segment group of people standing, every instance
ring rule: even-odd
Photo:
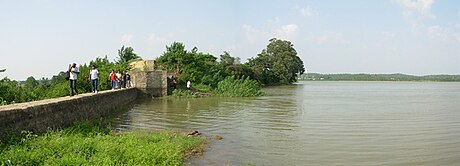
[[[177,83],[178,85],[176,78],[174,76],[172,76],[169,78],[168,79],[169,88],[172,90],[170,91],[174,91],[176,88]],[[192,90],[192,84],[190,80],[189,79],[186,83],[186,86],[188,90]]]
[[[124,72],[119,73],[121,72],[116,73],[113,69],[109,77],[110,78],[112,90],[120,88],[128,88],[132,87],[131,82],[131,77],[128,73]]]
[[[122,88],[128,88],[132,87],[131,82],[131,76],[127,73],[126,72],[116,73],[113,69],[109,77],[111,84],[112,90]],[[68,71],[67,70],[68,75],[65,78],[69,80],[70,90],[70,94],[71,96],[78,95],[77,86],[77,77],[80,73],[79,69],[75,63],[72,64],[69,64]],[[91,80],[92,90],[93,93],[98,93],[98,83],[100,79],[99,75],[99,71],[97,70],[96,66],[92,66],[92,67],[89,73],[89,79]]]

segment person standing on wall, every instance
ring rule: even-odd
[[[131,78],[130,74],[128,73],[126,73],[127,87],[127,88],[131,88],[132,87]]]
[[[79,69],[76,64],[77,63],[72,63],[74,64],[69,64],[68,73],[69,71],[69,79],[70,91],[70,95],[73,96],[74,96],[74,92],[75,90],[75,95],[78,95],[77,86],[77,76],[79,73]]]
[[[122,88],[126,88],[127,86],[127,77],[126,72],[122,72]]]
[[[117,87],[116,86],[117,77],[115,72],[112,68],[112,72],[110,74],[110,78],[112,90],[113,90]]]
[[[121,87],[122,81],[121,83],[122,79],[121,76],[122,76],[120,72],[122,71],[118,71],[116,74],[116,77],[117,83],[115,88],[118,89],[122,88]]]
[[[90,71],[90,77],[92,84],[93,89],[93,93],[98,93],[98,87],[99,73],[95,65],[93,65],[91,70]]]

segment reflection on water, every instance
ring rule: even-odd
[[[123,130],[142,129],[146,130],[171,129],[187,131],[197,130],[209,136],[218,135],[223,136],[223,140],[213,142],[202,157],[191,159],[192,165],[239,165],[247,163],[255,163],[259,165],[455,165],[460,163],[460,83],[422,83],[400,82],[304,82],[295,85],[265,88],[267,96],[252,98],[216,98],[178,99],[157,99],[141,102],[129,111],[117,118],[117,127]]]

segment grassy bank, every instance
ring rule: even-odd
[[[139,131],[114,133],[110,128],[110,124],[105,121],[86,121],[77,123],[72,127],[56,131],[51,131],[41,135],[26,133],[19,137],[11,137],[2,142],[0,148],[0,157],[1,165],[11,163],[11,165],[183,165],[183,161],[192,150],[203,145],[204,139],[197,137],[187,137],[183,134],[171,132],[155,132]]]

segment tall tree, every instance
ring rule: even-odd
[[[191,51],[187,51],[184,44],[179,42],[173,42],[170,46],[166,46],[166,51],[159,57],[156,60],[163,69],[166,69],[171,71],[179,76],[179,81],[185,82],[189,80],[193,82],[198,83],[211,84],[217,86],[217,81],[221,79],[213,77],[215,76],[219,76],[218,69],[216,68],[217,62],[216,60],[217,58],[210,54],[199,52],[197,47],[194,47]]]
[[[220,64],[224,66],[228,66],[240,64],[240,58],[238,57],[232,57],[229,52],[225,51],[224,52],[224,53],[220,55]]]
[[[39,83],[33,76],[29,76],[31,77],[28,77],[24,83],[24,87],[27,89],[32,89],[39,85]]]
[[[141,59],[141,57],[137,55],[134,51],[132,47],[128,47],[122,46],[122,48],[118,50],[118,61],[115,63],[118,65],[118,69],[116,70],[125,71],[126,71],[130,69],[129,66],[129,62],[132,60]]]
[[[131,60],[140,59],[140,55],[139,57],[135,52],[134,54],[134,49],[132,47],[128,47],[122,46],[122,48],[118,50],[119,60],[118,62],[129,62]]]
[[[253,68],[255,73],[257,74],[256,78],[263,84],[287,84],[295,82],[298,73],[302,74],[305,70],[304,67],[303,62],[297,55],[297,53],[293,46],[293,44],[289,41],[274,38],[270,39],[266,49],[265,49],[259,54],[254,58],[249,59],[248,65]]]
[[[185,65],[189,64],[191,62],[192,58],[192,54],[187,52],[185,49],[185,45],[183,43],[179,42],[175,42],[170,45],[171,46],[166,46],[166,51],[159,57],[155,60],[158,62],[162,65],[163,68],[170,70],[180,73],[183,71]],[[195,49],[191,52],[195,52],[198,51],[194,48]]]

